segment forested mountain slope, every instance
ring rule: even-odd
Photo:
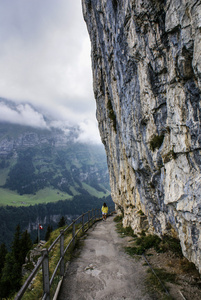
[[[99,197],[107,196],[110,190],[108,173],[105,153],[102,145],[81,144],[74,141],[76,137],[76,130],[72,129],[66,134],[59,130],[41,130],[18,125],[6,124],[1,123],[0,130],[0,193],[1,197],[0,204],[5,205],[28,205],[37,203],[69,199],[76,195],[86,193]]]
[[[102,145],[78,143],[76,140],[79,133],[79,129],[70,127],[64,131],[55,128],[45,129],[36,129],[36,128],[6,123],[0,123],[0,225],[1,229],[0,236],[0,244],[6,242],[6,246],[10,246],[16,226],[19,224],[22,230],[29,230],[33,241],[37,238],[38,223],[43,223],[43,229],[41,232],[41,238],[44,238],[48,225],[56,228],[59,220],[63,215],[69,223],[73,217],[95,207],[101,207],[104,200],[111,204],[109,178],[105,152]]]

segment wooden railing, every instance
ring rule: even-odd
[[[61,280],[58,285],[58,287],[60,286],[65,273],[65,262],[64,257],[68,250],[71,245],[75,246],[76,239],[79,233],[83,234],[97,221],[101,219],[101,209],[93,209],[83,214],[76,219],[72,221],[72,223],[62,230],[60,231],[60,235],[56,238],[49,248],[44,248],[41,252],[41,256],[32,272],[31,273],[14,299],[17,300],[21,299],[28,288],[30,284],[36,275],[42,268],[43,280],[43,295],[42,300],[50,300],[50,289],[52,285],[54,278],[59,270]],[[55,245],[60,242],[60,257],[55,268],[50,279],[49,264],[49,255],[55,246]],[[64,238],[65,232],[70,231],[71,228],[72,238],[67,245],[65,249],[64,245],[65,237]],[[109,215],[114,211],[114,207],[109,207]],[[76,231],[76,224],[82,225],[77,227],[79,228]]]

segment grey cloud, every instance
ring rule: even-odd
[[[45,120],[44,119],[43,115],[38,112],[32,108],[29,104],[20,104],[15,106],[17,107],[11,107],[7,105],[3,102],[0,102],[0,121],[2,121],[11,123],[15,124],[26,125],[34,127],[45,128],[47,129],[48,127]]]
[[[90,55],[90,45],[85,23],[82,16],[81,1],[63,0],[28,0],[0,0],[1,9],[0,12],[0,69],[2,75],[0,83],[0,96],[9,99],[11,99],[17,103],[27,102],[31,103],[44,114],[49,115],[52,119],[73,124],[77,124],[82,128],[83,136],[89,132],[89,137],[93,134],[89,124],[94,124],[97,130],[97,124],[95,117],[95,101],[93,97]],[[11,116],[12,111],[8,111],[4,112]],[[30,112],[23,106],[23,112]],[[94,140],[97,136],[97,131],[94,134]],[[0,119],[3,117],[0,111]]]
[[[15,104],[14,102],[5,100],[6,99],[0,99],[0,122],[6,122],[14,124],[18,124],[37,128],[46,129],[56,128],[62,130],[65,134],[69,134],[69,129],[73,123],[69,118],[66,122],[66,118],[71,114],[68,112],[66,113],[67,115],[63,117],[63,120],[58,118],[54,119],[44,112],[40,112],[35,108],[31,105],[27,103]],[[78,137],[76,138],[75,142],[87,143],[100,144],[101,142],[97,124],[94,115],[92,115],[87,118],[82,120],[81,118],[76,120],[77,121],[74,125],[77,129],[77,133]],[[78,114],[70,117],[78,118]],[[65,115],[64,108],[61,109]]]
[[[86,120],[82,122],[79,125],[80,132],[78,137],[77,140],[78,142],[85,143],[99,144],[101,143],[100,136],[98,129],[97,124],[91,120]]]

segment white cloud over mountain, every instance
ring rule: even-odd
[[[92,77],[90,55],[90,44],[88,35],[82,14],[81,1],[63,0],[45,0],[41,1],[37,0],[0,0],[0,68],[1,72],[0,89],[0,97],[10,99],[15,102],[17,106],[15,110],[4,105],[0,106],[0,120],[12,122],[45,128],[47,126],[44,115],[55,121],[62,122],[66,124],[78,126],[82,127],[83,137],[100,141],[95,114],[96,107],[92,89]]]
[[[0,102],[1,121],[7,122],[15,124],[26,125],[34,127],[43,128],[47,129],[48,127],[45,120],[44,119],[43,115],[38,112],[31,107],[30,105],[26,104],[20,104],[15,106],[17,107],[13,108],[8,106],[3,102]]]
[[[0,99],[0,116],[1,114],[0,122],[4,122],[9,123],[22,125],[26,126],[30,126],[35,128],[46,129],[51,130],[52,128],[56,128],[61,130],[68,135],[72,126],[69,121],[53,119],[46,115],[40,112],[32,105],[26,103],[16,104],[14,102],[5,100],[6,99]],[[76,130],[77,139],[74,142],[100,144],[100,136],[98,130],[96,121],[92,119],[86,119],[77,123],[78,124],[73,124]]]

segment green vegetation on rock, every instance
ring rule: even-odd
[[[160,134],[162,135],[154,135],[151,141],[150,142],[150,147],[153,152],[155,149],[159,149],[161,146],[163,142],[164,138],[164,134]]]

